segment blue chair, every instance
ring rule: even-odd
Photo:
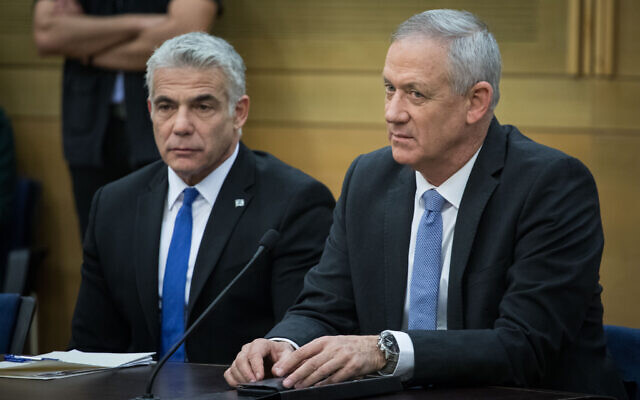
[[[607,344],[608,349],[622,377],[631,400],[640,400],[640,329],[631,328],[611,325],[605,325],[604,327]]]
[[[11,293],[0,293],[0,353],[5,353],[22,354],[28,333],[32,322],[35,309],[35,299],[32,297],[23,297],[17,294]]]

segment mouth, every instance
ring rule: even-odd
[[[199,151],[200,150],[193,148],[182,147],[178,148],[170,148],[169,151],[175,154],[180,155],[187,155],[192,154]]]
[[[413,136],[410,135],[405,133],[399,132],[395,132],[389,131],[389,140],[404,141],[409,140],[413,140]]]

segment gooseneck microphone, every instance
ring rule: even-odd
[[[162,367],[167,361],[177,350],[213,309],[225,295],[252,265],[261,254],[271,248],[277,241],[280,235],[275,229],[270,229],[262,236],[257,249],[253,256],[244,267],[233,279],[219,294],[185,332],[179,341],[175,343],[172,347],[160,360],[155,367],[148,382],[146,389],[146,393],[142,396],[136,397],[130,400],[135,400],[152,399],[159,400],[160,398],[153,395],[152,390],[153,384],[157,375]]]

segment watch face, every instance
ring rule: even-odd
[[[399,351],[399,347],[396,341],[394,336],[391,334],[387,334],[382,337],[383,343],[386,348],[390,351],[394,353],[398,353]]]

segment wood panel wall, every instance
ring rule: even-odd
[[[495,33],[503,54],[502,98],[496,113],[501,122],[514,124],[534,139],[578,157],[592,170],[599,188],[606,243],[600,278],[604,288],[605,322],[640,328],[640,294],[635,287],[640,283],[640,208],[635,204],[640,195],[640,85],[639,1],[627,0],[389,0],[236,0],[227,2],[225,14],[212,32],[228,39],[246,60],[248,89],[252,101],[250,119],[243,133],[248,146],[269,151],[326,183],[338,197],[344,173],[354,156],[387,145],[383,116],[383,89],[380,75],[391,32],[396,25],[414,13],[443,6],[467,9],[480,15]],[[69,338],[70,321],[80,280],[81,250],[68,173],[62,156],[60,132],[60,58],[38,58],[31,40],[31,1],[0,0],[0,105],[6,109],[14,124],[19,173],[41,180],[43,187],[36,241],[50,251],[39,273],[36,289],[40,304],[38,323],[40,352],[64,348]]]

